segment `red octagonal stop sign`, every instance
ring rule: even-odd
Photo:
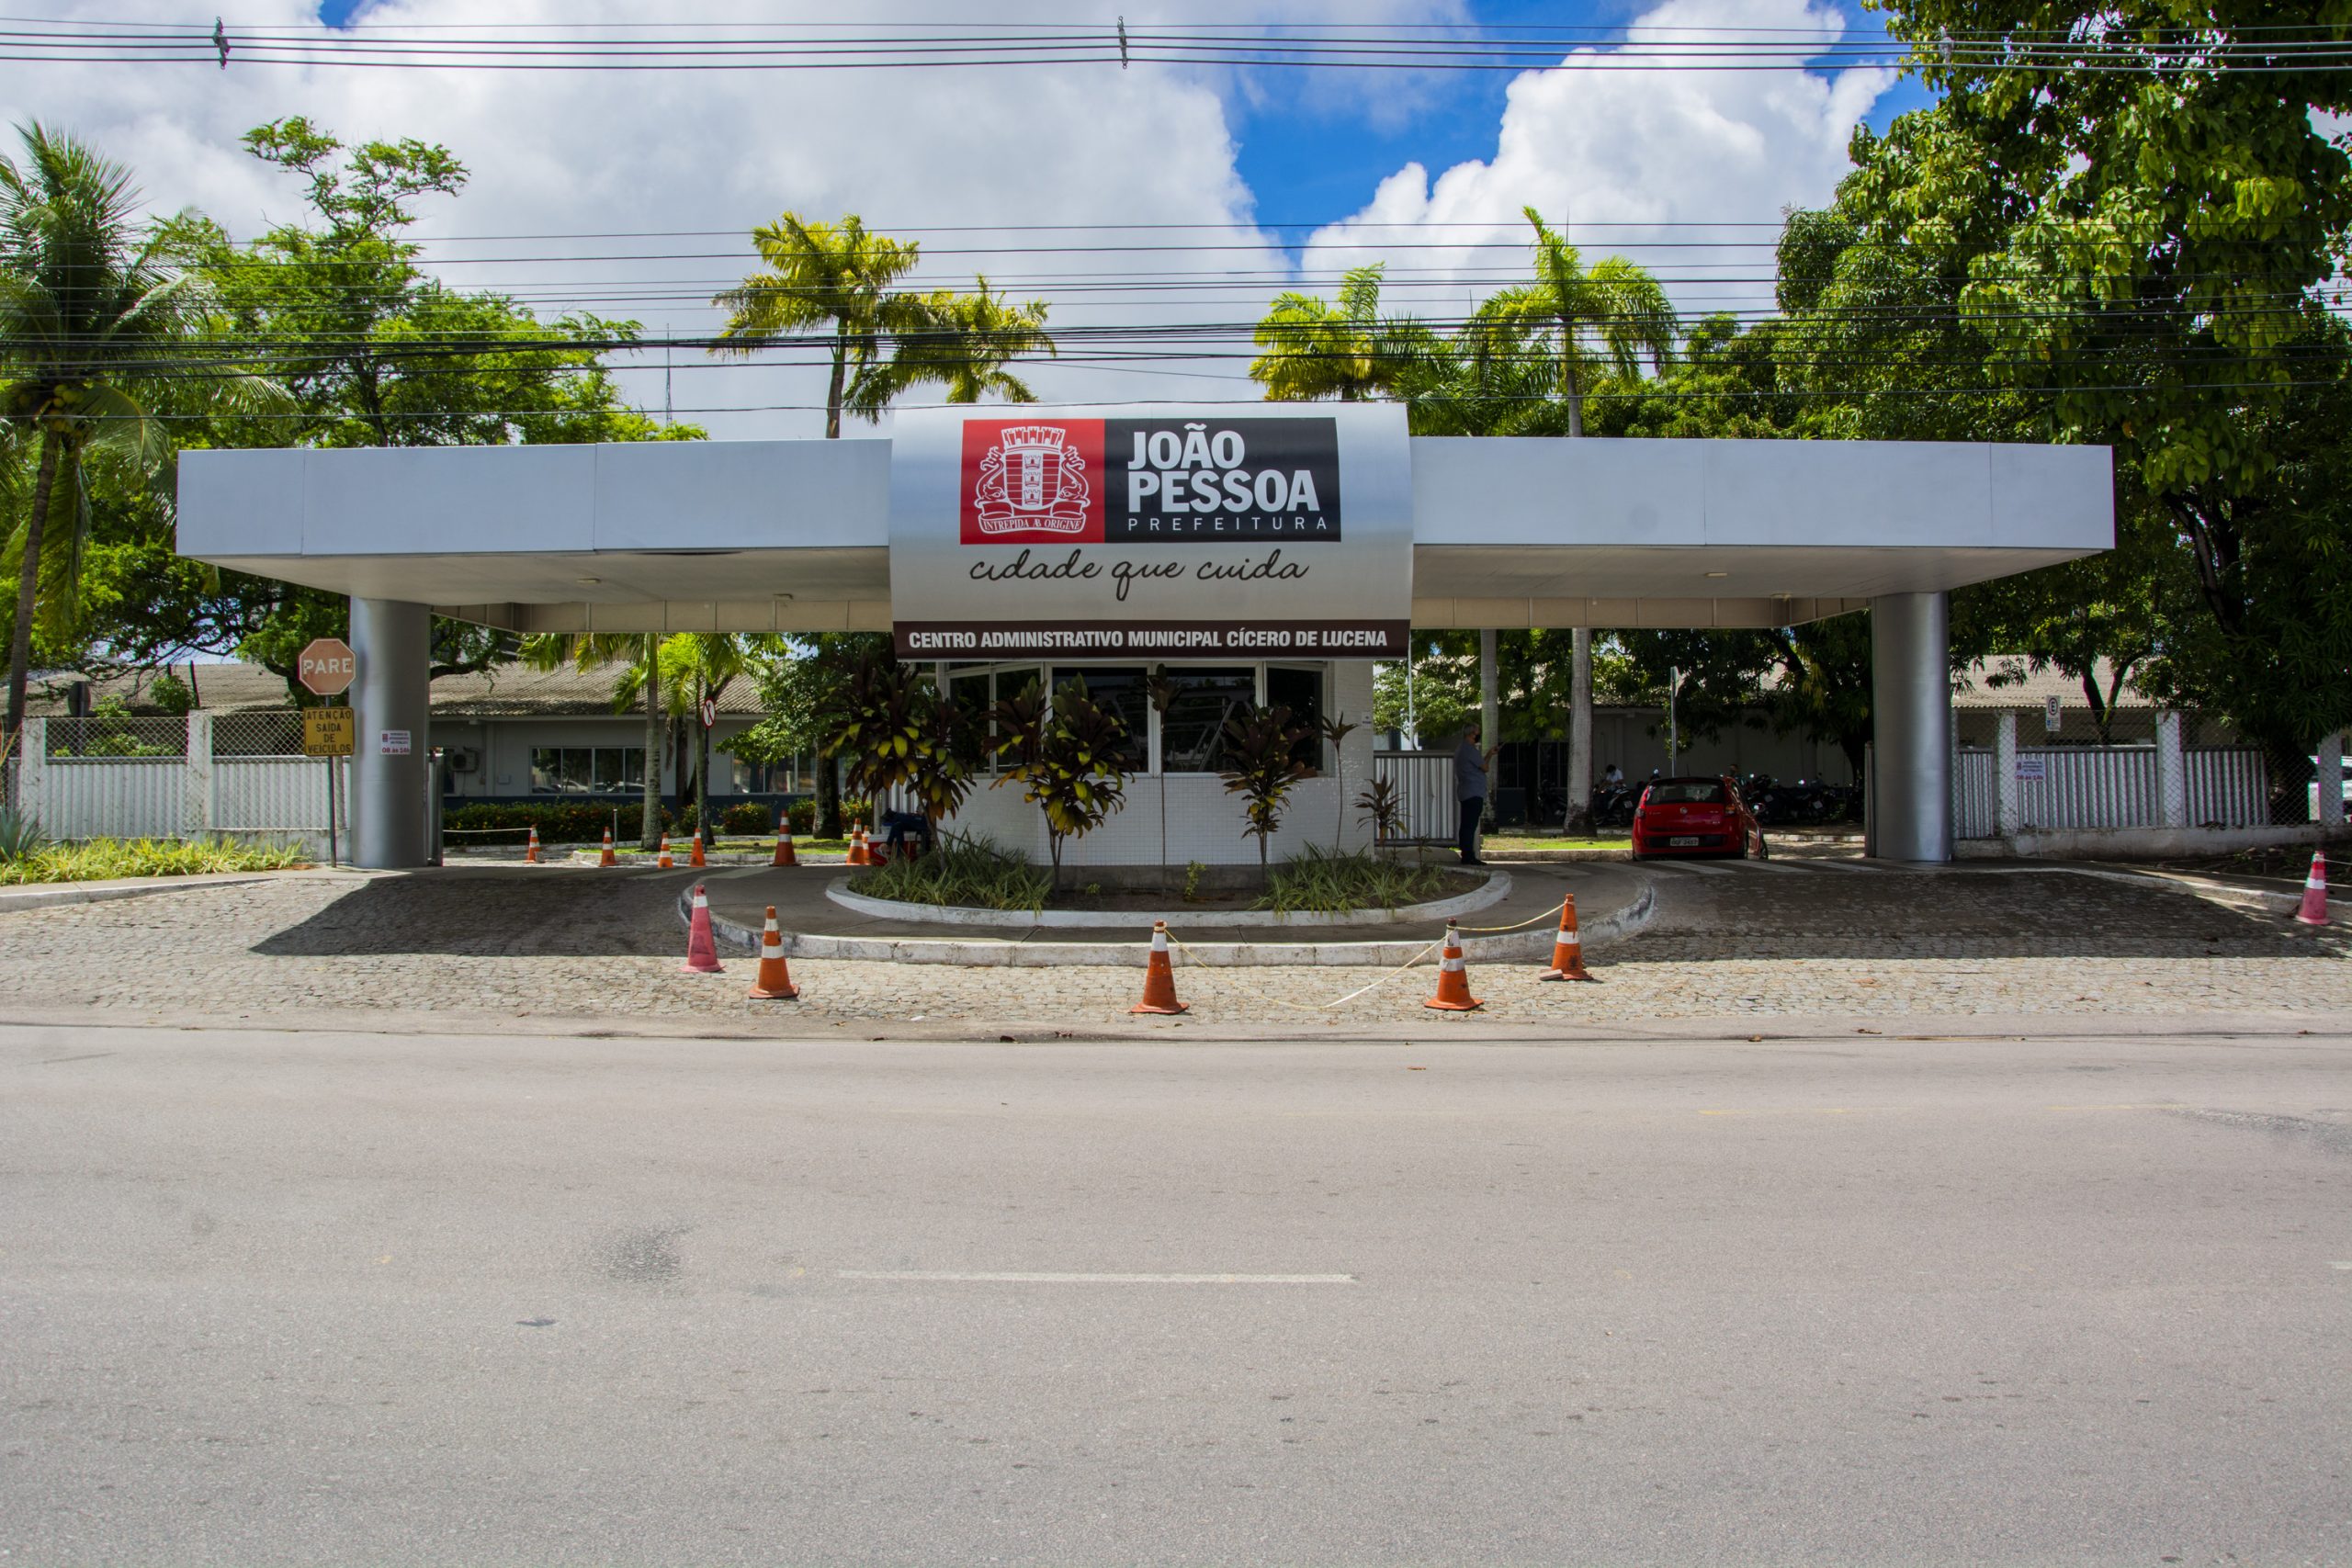
[[[301,684],[314,694],[324,697],[337,695],[346,691],[356,679],[356,656],[347,644],[340,638],[322,637],[307,645],[298,656],[297,676]]]

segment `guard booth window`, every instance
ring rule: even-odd
[[[1226,721],[1242,714],[1255,702],[1257,671],[1251,667],[1230,669],[1172,667],[1166,673],[1176,690],[1162,720],[1162,771],[1170,773],[1217,772],[1222,768]]]

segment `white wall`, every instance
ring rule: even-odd
[[[1064,865],[1073,867],[1201,863],[1211,865],[1256,864],[1259,853],[1256,838],[1247,835],[1243,797],[1229,793],[1213,773],[1137,776],[1127,781],[1125,807],[1086,838],[1064,845]],[[1337,829],[1343,848],[1363,849],[1372,841],[1370,825],[1351,807],[1340,822],[1342,790],[1350,802],[1370,783],[1374,738],[1369,724],[1374,692],[1370,661],[1345,661],[1331,666],[1327,711],[1354,719],[1360,727],[1345,741],[1344,779],[1330,774],[1305,781],[1295,789],[1281,825],[1267,844],[1269,860],[1277,863],[1309,841],[1329,847]],[[1050,858],[1049,836],[1040,809],[1024,800],[1018,783],[982,781],[947,828],[987,836],[1043,863]],[[1163,788],[1167,827],[1165,857],[1161,839]]]

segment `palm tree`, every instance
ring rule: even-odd
[[[1436,335],[1413,317],[1381,317],[1378,309],[1385,266],[1378,264],[1351,268],[1344,276],[1337,302],[1290,291],[1278,295],[1254,332],[1253,341],[1269,351],[1250,365],[1250,374],[1273,400],[1312,400],[1334,396],[1344,402],[1393,394],[1411,366],[1438,351]]]
[[[520,649],[520,661],[529,668],[549,671],[569,664],[584,673],[627,660],[630,667],[615,684],[613,698],[615,712],[625,712],[636,705],[640,691],[644,700],[645,735],[640,844],[647,851],[656,850],[662,825],[662,711],[661,681],[646,679],[647,671],[658,671],[662,637],[659,633],[639,634],[542,634],[525,638]]]
[[[1553,362],[1556,374],[1555,390],[1566,405],[1568,436],[1582,436],[1583,400],[1610,372],[1629,380],[1637,376],[1644,356],[1661,370],[1671,356],[1677,331],[1676,316],[1660,285],[1646,270],[1622,257],[1606,257],[1586,269],[1577,248],[1548,229],[1534,207],[1523,209],[1535,231],[1535,282],[1505,289],[1484,302],[1474,319],[1474,331],[1518,331],[1531,335]]]
[[[1049,307],[1043,299],[1015,304],[990,290],[983,275],[971,295],[943,289],[920,297],[919,308],[925,323],[900,335],[889,361],[871,366],[853,385],[848,401],[852,410],[872,420],[901,392],[924,382],[944,385],[944,400],[951,404],[976,403],[993,393],[1017,404],[1037,400],[1030,386],[1003,368],[1012,360],[1040,352],[1053,355],[1057,349],[1044,326]]]
[[[33,484],[13,542],[20,557],[5,724],[13,738],[23,718],[34,619],[46,575],[52,614],[69,614],[89,524],[86,458],[95,452],[119,455],[141,472],[152,471],[169,453],[164,427],[141,400],[158,389],[183,400],[265,406],[273,389],[250,376],[220,370],[171,377],[170,365],[203,335],[201,286],[169,265],[161,231],[134,233],[137,198],[127,170],[37,123],[22,129],[23,165],[0,157],[0,417],[40,444]]]
[[[1671,357],[1677,333],[1676,315],[1662,288],[1645,269],[1622,257],[1605,257],[1587,269],[1577,247],[1549,229],[1532,206],[1523,209],[1534,231],[1535,282],[1499,292],[1482,305],[1471,323],[1471,334],[1482,346],[1494,342],[1541,353],[1552,363],[1555,390],[1565,406],[1567,436],[1582,436],[1584,400],[1611,374],[1628,382],[1639,375],[1643,359],[1661,370]],[[1570,831],[1589,830],[1590,784],[1591,631],[1581,626],[1573,629],[1567,799],[1565,825]]]
[[[853,375],[875,365],[891,335],[925,325],[923,298],[891,288],[919,260],[919,245],[868,232],[855,214],[833,223],[808,222],[788,210],[752,232],[753,243],[766,267],[713,299],[731,314],[720,335],[727,344],[712,352],[748,355],[760,344],[831,323],[831,372],[827,401],[827,438],[839,438],[842,408]]]
[[[710,810],[711,730],[701,724],[700,708],[705,699],[716,703],[735,680],[752,675],[758,655],[777,650],[782,640],[767,634],[678,634],[660,640],[651,695],[645,696],[650,710],[658,699],[674,719],[686,725],[694,744],[695,761],[696,831],[707,846],[716,842]],[[623,672],[615,691],[616,706],[632,705],[648,689],[648,666],[638,662]]]

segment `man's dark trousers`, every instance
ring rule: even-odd
[[[1459,850],[1463,861],[1473,861],[1477,858],[1478,830],[1486,805],[1485,797],[1481,796],[1464,800],[1460,803]]]

